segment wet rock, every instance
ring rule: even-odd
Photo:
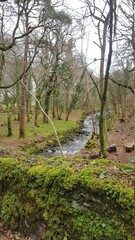
[[[47,230],[47,226],[43,221],[39,221],[35,223],[33,222],[29,222],[28,220],[24,219],[25,220],[21,221],[20,226],[21,233],[29,237],[31,238],[29,239],[35,240],[39,239],[40,240],[44,239],[44,236]]]

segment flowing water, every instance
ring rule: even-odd
[[[66,143],[62,144],[62,148],[65,155],[68,154],[74,154],[78,152],[83,149],[86,143],[91,137],[93,130],[92,120],[91,115],[88,115],[85,119],[83,123],[83,125],[81,129],[79,134],[75,134],[72,138],[68,139]],[[61,155],[61,153],[58,147],[53,147],[49,149],[44,149],[42,153],[43,156],[48,157],[57,156]],[[96,126],[97,132],[98,130],[98,119],[97,121],[98,114],[95,114]]]

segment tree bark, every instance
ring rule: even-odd
[[[10,107],[9,104],[10,106],[8,94],[9,93],[5,92],[5,101],[7,109],[7,120],[8,134],[7,133],[8,137],[12,136],[12,132],[11,119]]]
[[[35,103],[35,111],[34,124],[37,128],[38,125],[38,115],[39,105],[37,101]],[[36,93],[36,98],[39,102],[40,98],[39,95]]]
[[[101,96],[103,95],[104,83],[104,71],[105,57],[106,43],[107,27],[108,24],[106,20],[104,23],[103,30],[103,42],[101,44],[101,54],[100,69],[100,84],[99,82],[100,88],[100,92]],[[100,41],[101,43],[101,40]]]
[[[11,115],[8,109],[8,137],[12,136],[12,132],[11,119]]]
[[[23,61],[23,65],[24,73],[22,80],[21,92],[20,109],[20,121],[19,134],[19,138],[25,138],[25,123],[26,107],[26,89],[25,87],[27,83],[27,75],[25,71],[26,71],[27,66],[27,62],[28,48],[28,38],[29,38],[27,34],[25,37],[24,57]],[[26,32],[28,32],[28,16],[26,13],[26,21],[25,25],[26,29]]]
[[[31,100],[31,96],[28,91],[26,99],[26,103],[27,117],[27,122],[30,122],[30,114],[32,113],[32,109],[31,106],[32,108]],[[32,91],[32,87],[31,76],[31,71],[29,71],[28,76],[28,81],[27,79],[28,83],[28,90],[31,91]],[[29,63],[31,60],[31,58],[29,49],[28,49],[29,55]],[[29,48],[29,44],[28,47]]]
[[[50,96],[53,89],[52,89],[46,93],[45,98],[45,111],[48,116],[49,111],[50,101]],[[44,114],[43,117],[43,123],[48,123],[48,119]]]
[[[125,146],[125,152],[132,152],[134,149],[134,143],[126,143]]]
[[[109,34],[109,52],[107,61],[107,65],[105,75],[104,87],[103,96],[101,98],[101,106],[100,119],[99,123],[100,147],[101,155],[104,157],[106,157],[105,144],[105,130],[106,132],[105,123],[105,109],[107,94],[108,86],[109,72],[111,64],[112,54],[112,41],[113,23],[113,5],[112,0],[109,0],[109,8],[110,6],[109,13],[109,24],[108,24],[110,29]]]

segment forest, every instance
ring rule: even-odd
[[[135,0],[130,0],[0,0],[0,240],[133,240],[135,236],[135,118]]]

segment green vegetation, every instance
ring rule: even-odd
[[[18,161],[14,159],[5,158],[0,160],[0,216],[6,225],[12,229],[20,229],[28,233],[38,232],[38,223],[44,223],[45,227],[41,239],[48,240],[121,240],[134,240],[134,206],[135,208],[133,187],[134,175],[134,170],[132,164],[126,165],[119,164],[111,161],[99,159],[93,161],[74,158],[73,160],[65,159],[58,157],[50,159],[44,159],[40,157],[36,157],[26,160]]]
[[[99,149],[99,142],[98,138],[99,140],[99,135],[98,134],[93,132],[91,137],[85,145],[85,149],[86,148],[92,151],[95,150]]]
[[[34,126],[34,125],[32,118],[30,123],[29,121],[26,125],[26,138],[37,136],[46,136],[54,134],[54,131],[52,127],[51,123],[42,123],[42,120],[40,119],[38,127]],[[77,126],[77,121],[73,119],[68,120],[70,121],[60,120],[53,120],[54,124],[56,127],[57,131],[61,133],[62,132],[68,130]],[[7,131],[6,116],[7,115],[3,114],[1,116],[1,136],[7,137]],[[18,135],[19,123],[16,121],[12,121],[13,123],[13,137],[9,137],[11,138],[9,139],[14,138],[18,139]],[[79,112],[77,119],[79,120],[80,116],[80,114]]]
[[[37,139],[30,141],[29,145],[26,141],[21,148],[23,151],[24,149],[26,153],[30,154],[34,154],[46,148],[59,145],[54,134],[51,124],[47,123],[49,124],[45,124],[45,129],[43,124],[44,131],[47,130],[44,133],[44,137],[42,134],[43,134],[42,124],[40,127],[41,134],[39,134]],[[60,142],[62,143],[66,142],[69,137],[74,136],[74,134],[79,131],[82,124],[83,116],[79,121],[71,120],[67,122],[68,121],[59,121],[57,120],[54,122],[55,126],[56,127]]]
[[[41,118],[40,120],[38,128],[34,126],[33,119],[31,119],[31,122],[27,123],[26,128],[27,129],[26,134],[26,139],[22,140],[18,138],[18,132],[19,126],[17,121],[13,121],[13,134],[10,138],[8,137],[7,136],[6,130],[7,126],[5,121],[6,119],[4,114],[2,114],[2,118],[1,119],[2,123],[0,141],[1,141],[0,150],[2,154],[1,156],[12,157],[18,158],[19,155],[23,155],[34,154],[39,151],[50,146],[54,146],[58,145],[51,123],[42,123]],[[70,137],[77,132],[81,125],[83,119],[85,115],[81,117],[82,112],[81,111],[77,111],[75,115],[71,116],[72,117],[68,120],[70,121],[58,120],[54,120],[54,122],[59,138],[61,142],[65,142],[70,135]],[[21,147],[22,153],[19,151],[18,146]]]

